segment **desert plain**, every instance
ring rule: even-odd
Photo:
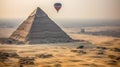
[[[120,38],[118,37],[109,36],[101,35],[93,35],[81,33],[77,33],[81,30],[73,28],[64,28],[63,30],[74,39],[80,40],[79,42],[63,43],[39,44],[30,44],[32,45],[26,44],[1,44],[0,47],[0,67],[120,67]],[[9,28],[1,28],[0,31],[1,38],[4,37],[8,38],[15,29]],[[109,29],[108,27],[103,28],[103,27],[101,28],[97,28],[98,29],[100,29],[96,31],[102,30],[105,30],[105,28],[108,30]],[[88,31],[95,31],[97,30],[94,28],[89,28]],[[111,29],[117,28],[115,27],[111,28],[110,26]],[[7,34],[2,34],[5,33]]]

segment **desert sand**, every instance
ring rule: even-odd
[[[10,45],[6,44],[1,44],[0,47],[0,67],[120,67],[120,48],[119,43],[120,45],[120,39],[116,37],[100,36],[89,35],[83,34],[78,34],[67,32],[73,39],[84,40],[81,42],[63,43],[45,44],[31,44],[33,45],[23,44],[19,45],[13,44]],[[9,36],[8,34],[6,37]],[[11,31],[6,31],[9,32]],[[8,56],[5,55],[7,54]],[[26,58],[27,56],[27,60]]]

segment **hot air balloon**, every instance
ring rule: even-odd
[[[61,9],[62,5],[61,3],[56,3],[55,2],[54,7],[57,11],[58,13],[60,9]]]

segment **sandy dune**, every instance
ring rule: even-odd
[[[88,35],[82,34],[70,33],[73,32],[77,32],[78,30],[71,29],[66,31],[73,39],[84,40],[88,42],[78,42],[68,43],[50,44],[46,44],[28,45],[29,44],[21,45],[9,45],[3,44],[5,45],[0,45],[0,63],[0,67],[120,67],[120,38],[104,36],[100,36]],[[20,59],[25,57],[34,58],[33,64],[23,64],[23,66],[20,66]],[[1,29],[1,31],[0,33],[7,32],[7,34],[2,35],[3,37],[7,37],[15,30],[13,29]],[[19,56],[17,57],[13,56],[15,55],[8,57],[3,62],[2,55],[5,59],[4,54],[3,54],[1,52],[9,53],[9,54],[13,53],[13,54],[15,53]],[[85,46],[82,48],[78,49],[76,48],[80,46]]]
[[[24,65],[24,67],[118,67],[120,66],[119,64],[120,62],[116,60],[114,61],[113,59],[109,58],[109,55],[112,55],[119,56],[120,53],[118,52],[113,51],[110,49],[105,49],[97,48],[97,46],[91,44],[86,42],[79,42],[75,43],[69,43],[53,44],[47,44],[31,45],[0,45],[0,51],[9,52],[7,53],[11,52],[15,52],[21,57],[31,57],[35,58],[34,64],[32,65]],[[3,62],[5,63],[0,62],[1,67],[19,67],[20,65],[18,61],[19,61],[19,58],[10,57],[5,61]],[[35,56],[40,54],[50,54],[53,56],[51,57],[46,58],[42,57],[42,58]],[[78,49],[75,47],[82,46],[83,44],[84,48]]]

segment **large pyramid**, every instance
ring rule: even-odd
[[[36,8],[25,21],[19,26],[15,32],[12,32],[14,33],[10,36],[9,41],[11,43],[26,43],[33,44],[48,43],[54,43],[65,42],[69,42],[73,41],[58,25],[53,22],[55,21],[52,21],[44,11],[38,7],[37,6],[37,10]]]

